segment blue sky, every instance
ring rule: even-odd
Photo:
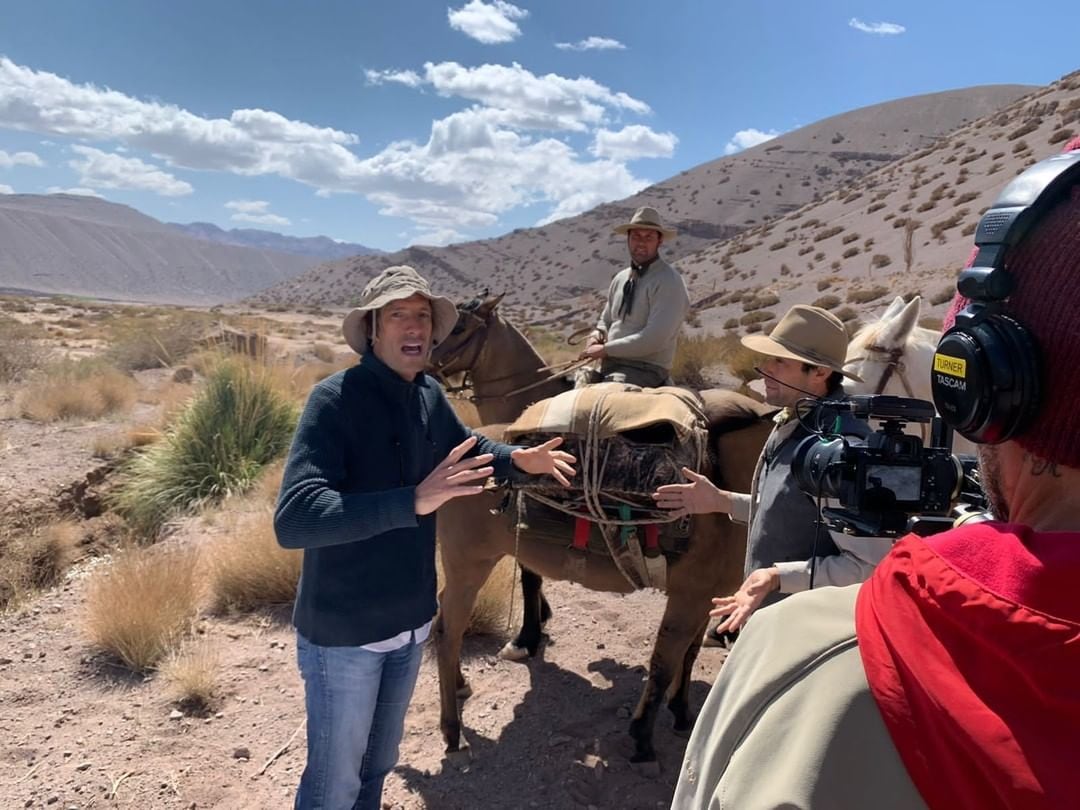
[[[299,236],[322,234],[385,249],[487,237],[579,212],[778,133],[857,107],[910,95],[981,84],[1045,84],[1080,67],[1076,41],[1080,13],[1072,3],[951,2],[947,3],[799,2],[740,3],[706,0],[667,3],[596,0],[399,2],[294,0],[147,2],[140,0],[0,2],[0,192],[31,193],[81,189],[171,222],[210,221],[224,227],[261,227]]]

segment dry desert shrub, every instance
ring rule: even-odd
[[[0,543],[0,610],[41,589],[50,587],[59,581],[77,556],[82,534],[77,524],[71,521],[63,521],[55,523],[26,529]]]
[[[677,342],[676,350],[671,372],[671,376],[675,384],[695,388],[702,388],[707,384],[703,374],[705,368],[715,363],[717,352],[716,345],[721,339],[710,335],[701,334],[692,336],[680,335]]]
[[[480,589],[466,630],[467,634],[480,635],[505,636],[511,623],[520,617],[520,600],[517,595],[518,585],[517,567],[515,558],[508,556],[503,558],[496,564],[484,585]],[[444,579],[441,557],[437,551],[436,564],[439,592],[442,590]]]
[[[22,416],[33,421],[52,422],[67,419],[97,419],[130,409],[136,399],[138,385],[131,377],[114,367],[97,360],[65,361],[51,366],[20,393],[18,409]]]
[[[840,305],[841,300],[838,296],[831,294],[827,294],[816,299],[812,304],[812,306],[830,310]]]
[[[944,287],[929,297],[929,303],[935,306],[943,304],[952,300],[956,292],[956,286],[951,284]]]
[[[196,575],[197,554],[192,550],[151,548],[130,550],[114,557],[109,564],[92,578],[88,586],[85,603],[84,627],[87,637],[94,646],[116,658],[132,671],[142,672],[158,664],[176,645],[189,629],[198,607],[199,591]]]
[[[229,515],[226,534],[208,550],[206,560],[212,610],[220,611],[250,611],[266,607],[291,603],[294,599],[301,568],[302,552],[283,548],[277,542],[273,526],[272,509],[263,509],[258,511]]]
[[[132,313],[126,317],[114,319],[110,324],[109,348],[105,353],[106,358],[118,367],[130,371],[173,366],[195,350],[201,337],[210,324],[210,317],[201,313],[148,311]]]
[[[323,343],[314,343],[312,352],[316,359],[324,363],[331,364],[335,361],[335,353],[330,345]]]
[[[214,698],[220,664],[217,650],[206,638],[186,643],[181,648],[170,653],[159,666],[159,672],[165,682],[170,699],[183,707],[190,712],[204,711],[210,707]]]
[[[864,304],[879,299],[889,293],[889,288],[882,285],[876,285],[869,288],[856,288],[849,291],[846,297],[847,303]]]
[[[6,315],[0,315],[0,383],[16,381],[23,378],[30,372],[40,367],[48,353],[40,341],[47,336],[40,328],[25,324]]]

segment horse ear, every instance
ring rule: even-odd
[[[891,319],[897,316],[903,310],[905,303],[902,296],[896,296],[884,313],[880,316],[879,320],[883,321]]]
[[[900,346],[912,332],[917,325],[921,309],[921,299],[918,295],[905,305],[901,299],[897,298],[901,303],[901,310],[894,315],[881,332],[879,338],[880,344],[888,346]]]
[[[475,311],[477,315],[485,319],[490,316],[507,293],[503,293],[496,296],[488,298],[479,304]]]

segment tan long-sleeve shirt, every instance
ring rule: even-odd
[[[631,312],[621,315],[624,285],[633,272],[629,267],[616,274],[610,285],[606,303],[595,329],[606,337],[605,346],[608,357],[648,363],[669,371],[673,363],[678,335],[689,310],[690,303],[686,286],[678,270],[659,257],[649,267],[645,275],[636,280]]]

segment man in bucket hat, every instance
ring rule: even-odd
[[[343,330],[348,344],[363,356],[358,364],[315,385],[298,425],[285,468],[274,523],[280,545],[305,551],[294,611],[299,669],[304,680],[307,715],[307,762],[296,797],[295,807],[379,809],[384,778],[396,763],[405,715],[436,609],[435,511],[450,499],[478,494],[487,476],[506,476],[512,465],[529,474],[549,474],[565,485],[574,473],[574,457],[557,449],[560,438],[529,449],[500,444],[471,433],[458,419],[438,384],[423,373],[433,343],[445,338],[456,323],[457,311],[448,299],[433,294],[425,280],[409,266],[387,268],[364,288],[358,306],[344,319]]]
[[[662,486],[654,495],[659,505],[681,514],[725,512],[736,522],[748,524],[745,581],[735,595],[715,598],[711,617],[722,620],[709,631],[705,644],[714,645],[722,634],[737,631],[757,608],[777,602],[792,593],[809,589],[812,567],[815,585],[845,585],[863,581],[890,548],[889,538],[850,537],[838,532],[822,532],[815,545],[818,519],[817,503],[799,488],[790,467],[798,443],[811,434],[794,415],[794,407],[800,399],[843,399],[842,378],[860,379],[843,368],[849,339],[844,326],[834,315],[818,307],[794,305],[768,336],[752,335],[741,338],[744,346],[766,357],[758,371],[764,379],[767,403],[782,408],[758,461],[750,493],[736,493],[718,489],[708,479],[687,469],[684,473],[691,483]],[[841,432],[854,442],[862,442],[870,432],[868,425],[845,413],[840,415]],[[804,421],[814,425],[819,414],[810,413]]]
[[[614,228],[614,234],[626,235],[631,261],[630,266],[616,274],[610,285],[605,306],[595,329],[588,339],[581,357],[600,361],[599,376],[645,387],[655,387],[667,384],[680,329],[689,309],[689,296],[684,282],[677,269],[659,257],[658,250],[663,241],[675,238],[675,230],[664,226],[656,209],[643,206],[635,212],[630,221]]]

